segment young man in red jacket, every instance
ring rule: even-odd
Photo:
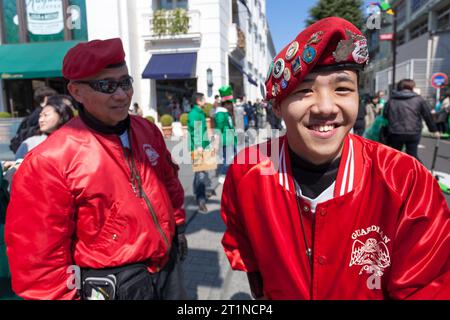
[[[133,94],[132,79],[129,75],[121,39],[111,39],[103,41],[97,40],[77,45],[68,52],[64,60],[63,74],[69,81],[68,88],[73,97],[80,103],[79,116],[48,137],[45,142],[29,153],[15,175],[6,220],[6,242],[14,292],[26,299],[175,299],[185,298],[179,264],[186,254],[187,244],[184,234],[185,213],[183,208],[184,192],[177,176],[178,167],[173,162],[158,128],[143,118],[127,115]]]
[[[222,214],[227,228],[222,242],[233,269],[247,272],[252,292],[256,298],[281,299],[450,299],[450,230],[448,206],[433,176],[414,158],[390,148],[349,133],[354,124],[358,110],[358,73],[368,61],[367,41],[356,27],[344,19],[332,17],[321,20],[303,31],[277,55],[270,69],[266,83],[267,100],[272,100],[274,111],[286,122],[287,132],[284,136],[244,150],[236,158],[227,175],[222,198]]]

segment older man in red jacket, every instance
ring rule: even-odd
[[[184,193],[177,176],[178,167],[174,163],[158,128],[145,119],[127,115],[133,93],[132,79],[129,75],[121,39],[111,39],[103,41],[98,40],[79,44],[68,52],[64,60],[63,75],[70,80],[68,87],[71,94],[80,104],[80,115],[49,137],[45,142],[28,154],[14,178],[6,223],[6,241],[11,270],[13,290],[20,296],[27,299],[179,299],[185,297],[179,265],[188,250],[184,234],[185,213],[183,207]]]
[[[227,175],[222,198],[222,214],[227,227],[223,240],[224,248],[233,269],[247,272],[253,294],[256,298],[282,299],[450,299],[450,213],[445,199],[432,175],[414,158],[385,146],[350,134],[358,113],[358,73],[368,61],[367,41],[357,28],[344,19],[332,17],[321,20],[303,31],[277,55],[270,69],[266,83],[267,99],[273,101],[273,107],[278,116],[284,119],[287,129],[286,135],[263,144],[245,149],[236,158]]]

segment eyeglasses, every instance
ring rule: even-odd
[[[119,81],[113,80],[106,80],[108,79],[102,80],[80,81],[75,81],[76,83],[87,84],[94,90],[103,93],[107,94],[111,94],[115,93],[118,88],[119,87],[120,87],[125,91],[131,90],[133,86],[133,78],[129,76],[129,77],[123,79]]]

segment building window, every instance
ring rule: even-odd
[[[396,14],[397,22],[399,25],[403,23],[406,19],[406,1],[401,1],[397,6],[395,12],[396,10]]]
[[[375,51],[377,50],[379,46],[379,42],[380,32],[378,31],[372,31],[370,34],[369,38],[370,42],[370,46],[368,47],[372,48],[370,49]]]
[[[172,10],[173,9],[180,8],[187,9],[188,7],[188,0],[158,0],[157,4],[158,6],[157,10],[158,9]]]
[[[411,0],[411,13],[413,13],[420,9],[423,5],[427,3],[430,0]]]
[[[425,20],[421,23],[411,28],[411,39],[414,39],[428,32],[428,20],[429,19]]]
[[[404,44],[405,42],[405,35],[403,32],[401,35],[400,33],[397,37],[397,45],[400,46]]]
[[[437,25],[437,29],[440,30],[445,30],[449,28],[450,26],[450,5],[438,12]]]

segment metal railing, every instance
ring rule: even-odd
[[[396,65],[396,83],[403,79],[413,79],[422,96],[427,99],[431,100],[435,98],[436,93],[436,89],[433,88],[430,83],[431,76],[435,73],[440,72],[450,71],[450,62],[448,59],[436,58],[429,61],[426,59],[414,59],[408,60]],[[376,73],[376,91],[383,90],[387,93],[389,93],[389,86],[392,85],[392,67],[383,70]]]

